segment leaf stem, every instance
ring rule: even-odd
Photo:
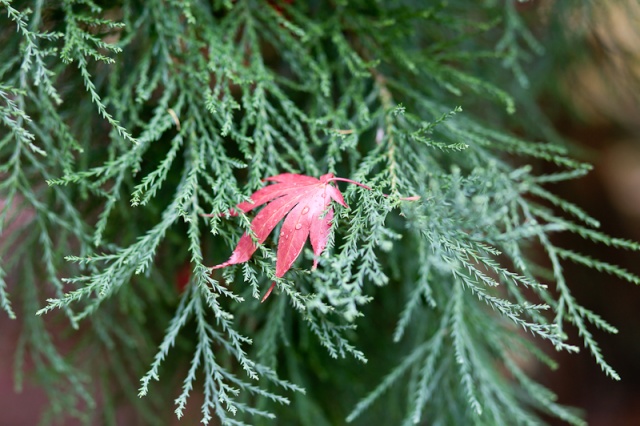
[[[340,181],[354,184],[362,187],[368,190],[372,190],[372,188],[371,187],[356,181],[349,179],[337,177],[333,177],[333,178],[328,179],[328,182],[333,181]],[[408,201],[416,201],[420,199],[422,197],[418,196],[411,196],[407,197],[400,197],[399,200]],[[381,194],[385,197],[390,197],[390,195],[388,194],[383,194],[385,193]]]

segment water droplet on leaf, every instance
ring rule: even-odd
[[[304,207],[304,208],[301,213],[301,214],[305,214],[308,213],[309,209],[309,207]]]
[[[303,224],[298,223],[297,225],[296,223],[295,229],[297,230],[301,229],[302,225]]]

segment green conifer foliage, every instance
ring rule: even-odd
[[[26,359],[28,374],[48,392],[51,404],[46,419],[62,422],[72,416],[90,424],[116,424],[118,406],[133,406],[138,424],[164,424],[193,410],[204,424],[372,424],[491,425],[538,424],[543,412],[577,425],[584,421],[531,377],[530,360],[556,366],[544,349],[547,341],[560,351],[575,351],[564,330],[575,326],[584,345],[607,375],[618,380],[589,331],[596,327],[615,333],[615,328],[576,301],[564,278],[563,263],[576,262],[639,284],[639,278],[616,266],[555,245],[553,233],[568,232],[622,249],[639,250],[639,244],[603,235],[596,220],[574,205],[554,195],[552,183],[583,176],[591,167],[572,158],[536,108],[531,87],[544,72],[533,65],[548,53],[523,20],[517,1],[418,1],[108,0],[0,1],[0,232],[0,306],[4,314],[21,322],[23,331],[17,350],[16,380],[21,384]],[[264,177],[290,172],[318,177],[326,172],[367,184],[373,191],[337,182],[350,208],[337,205],[327,248],[312,271],[313,252],[309,246],[282,279],[275,276],[277,228],[249,262],[213,271],[208,268],[225,260],[251,222],[253,213],[228,218],[228,210],[265,185]],[[538,175],[532,166],[541,162],[555,163],[557,173]],[[263,304],[259,300],[274,280],[277,288]],[[580,6],[557,1],[564,8]]]

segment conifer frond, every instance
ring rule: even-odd
[[[5,278],[7,273],[0,266],[0,308],[7,314],[10,319],[16,319],[16,315],[13,309],[12,310],[11,302],[7,293],[7,284]]]
[[[566,325],[575,327],[585,346],[607,375],[618,378],[590,331],[593,327],[615,334],[616,328],[573,296],[562,263],[570,261],[636,284],[640,279],[623,268],[555,245],[552,233],[571,232],[596,243],[638,252],[639,243],[606,235],[589,213],[553,193],[551,184],[583,176],[591,169],[558,141],[528,89],[534,84],[532,61],[546,53],[512,1],[473,5],[461,0],[437,3],[376,1],[302,2],[249,0],[113,2],[66,0],[56,2],[0,0],[0,198],[0,310],[24,323],[17,360],[33,359],[35,376],[50,394],[52,420],[73,416],[88,424],[115,422],[116,387],[145,423],[157,424],[172,399],[177,417],[189,416],[188,402],[199,398],[201,422],[235,425],[276,422],[317,425],[350,422],[397,424],[539,424],[542,412],[576,425],[585,424],[573,410],[556,403],[553,393],[534,381],[523,363],[533,359],[554,369],[556,363],[537,346],[546,339],[558,350],[576,351],[567,341]],[[372,189],[336,182],[350,207],[336,206],[326,247],[313,270],[314,251],[306,249],[284,277],[276,277],[275,262],[279,231],[259,245],[251,261],[222,270],[212,269],[251,227],[253,213],[234,216],[232,209],[264,184],[263,178],[285,172],[315,176],[330,173],[361,182]],[[77,327],[77,347],[67,353],[55,347],[62,327]],[[558,170],[536,176],[530,162],[552,163]],[[513,129],[530,129],[532,120],[541,130],[516,136]],[[273,281],[276,289],[267,301],[259,302]],[[139,378],[139,399],[129,383]],[[16,365],[17,382],[22,381],[23,365]],[[533,142],[542,133],[549,141]]]

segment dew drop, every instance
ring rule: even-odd
[[[297,230],[301,229],[302,225],[303,224],[298,223],[297,225],[296,223],[295,229]]]
[[[307,214],[309,210],[309,207],[304,207],[304,208],[301,213],[302,214]]]

